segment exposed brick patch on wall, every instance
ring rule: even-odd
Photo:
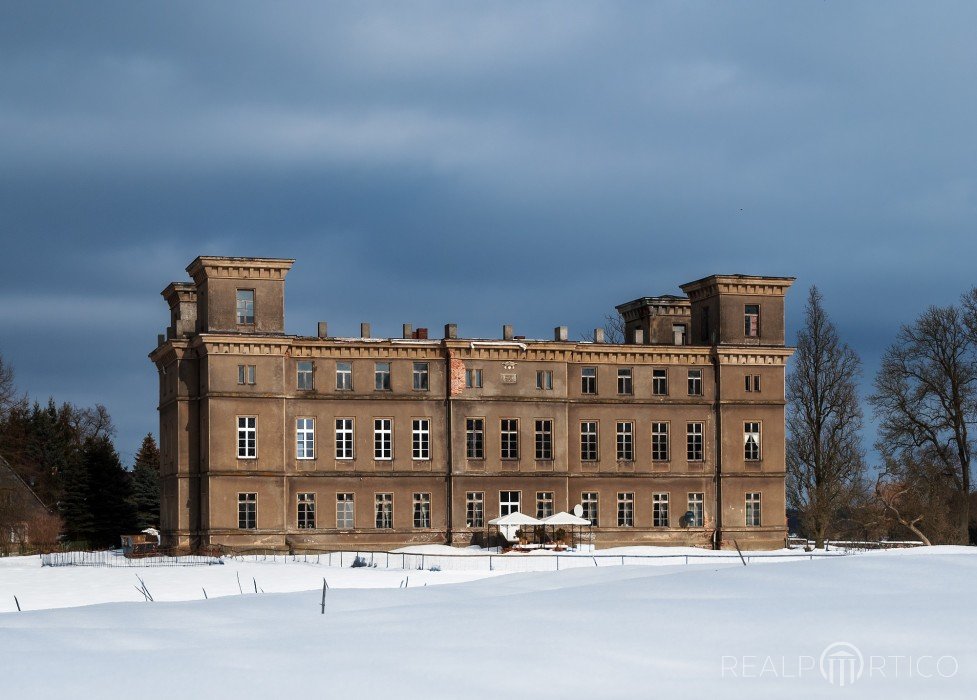
[[[463,361],[449,353],[449,365],[450,369],[449,384],[450,395],[453,396],[461,395],[465,387],[465,365]]]

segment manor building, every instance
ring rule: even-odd
[[[581,504],[598,546],[666,544],[712,547],[770,548],[783,546],[785,537],[785,365],[793,350],[785,346],[784,296],[794,278],[717,274],[681,286],[684,296],[645,297],[617,306],[625,325],[625,342],[607,343],[598,329],[592,342],[570,341],[566,327],[556,327],[551,341],[520,338],[507,324],[500,339],[461,338],[452,323],[437,337],[405,324],[401,338],[373,338],[366,323],[356,337],[331,337],[324,321],[312,337],[285,334],[284,283],[293,259],[199,257],[186,268],[193,282],[172,282],[162,293],[170,308],[170,325],[150,357],[158,369],[162,492],[161,526],[165,544],[181,548],[219,545],[233,549],[381,549],[419,542],[467,545],[485,535],[488,520],[518,510],[540,518]]]

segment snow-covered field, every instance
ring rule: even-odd
[[[934,547],[800,561],[781,557],[775,564],[743,567],[737,559],[678,566],[603,566],[548,572],[506,574],[484,571],[408,571],[317,566],[313,564],[232,561],[222,566],[155,568],[41,568],[36,557],[0,559],[0,698],[279,698],[283,697],[526,698],[743,697],[971,698],[977,695],[977,549]],[[322,577],[330,582],[325,615],[320,614]],[[141,576],[157,602],[144,602],[136,575]],[[12,596],[17,595],[25,611],[17,613]]]

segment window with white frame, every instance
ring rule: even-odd
[[[599,497],[597,492],[583,492],[581,495],[581,503],[583,510],[582,517],[589,520],[594,527],[599,526]]]
[[[691,422],[687,424],[687,461],[703,461],[704,457],[704,447],[703,423],[699,422]]]
[[[619,395],[629,395],[633,394],[633,373],[631,368],[619,368],[617,371],[617,391]]]
[[[760,333],[760,309],[759,305],[747,304],[744,308],[744,332],[746,337],[759,337]]]
[[[352,362],[336,362],[336,389],[340,391],[351,391],[353,387],[352,378]]]
[[[414,528],[431,528],[431,493],[413,493],[413,524]]]
[[[653,493],[653,527],[669,527],[669,508],[668,504],[669,498],[669,493]]]
[[[582,421],[580,431],[580,456],[582,461],[596,461],[598,458],[598,423],[595,421]]]
[[[314,366],[312,361],[300,361],[296,363],[297,373],[297,383],[296,385],[298,390],[314,390]]]
[[[536,388],[539,390],[553,390],[553,372],[550,370],[538,370],[536,373]]]
[[[480,418],[466,418],[466,457],[469,459],[484,459],[484,419]]]
[[[255,324],[254,305],[255,294],[253,289],[238,289],[236,292],[236,316],[237,324],[242,325],[251,325]]]
[[[392,419],[374,419],[374,460],[388,460],[392,459]]]
[[[256,516],[257,508],[257,493],[238,493],[238,529],[257,529],[257,524]]]
[[[296,421],[296,458],[302,460],[310,460],[315,458],[315,422],[313,418],[298,418]]]
[[[619,492],[617,495],[617,523],[618,527],[634,527],[634,492]]]
[[[634,426],[632,422],[616,422],[616,452],[618,461],[634,461]]]
[[[336,527],[339,529],[354,529],[355,502],[353,493],[344,492],[336,494]]]
[[[516,512],[520,511],[521,491],[500,491],[499,497],[500,511],[500,516],[504,516]]]
[[[238,365],[238,385],[254,385],[256,376],[256,365]]]
[[[692,512],[692,517],[689,526],[694,527],[703,527],[704,517],[704,512],[703,508],[704,500],[704,494],[700,492],[690,492],[688,495],[688,512]]]
[[[758,492],[751,492],[746,494],[746,526],[761,526],[761,494]]]
[[[746,422],[744,425],[744,458],[748,461],[757,461],[761,459],[760,438],[760,422]]]
[[[425,362],[414,362],[412,372],[412,383],[414,391],[429,391],[429,363]]]
[[[652,422],[652,461],[669,461],[669,424],[666,422]]]
[[[536,492],[536,519],[542,519],[553,515],[553,492],[547,491]]]
[[[380,391],[387,391],[391,390],[391,366],[389,362],[375,362],[375,390]]]
[[[535,419],[535,460],[549,460],[553,459],[553,435],[552,420],[548,419]]]
[[[500,431],[501,445],[501,459],[506,460],[519,460],[518,419],[501,419],[501,427]]]
[[[425,418],[412,419],[412,458],[415,460],[430,460],[430,420]]]
[[[668,395],[668,391],[667,370],[662,368],[657,369],[653,369],[652,376],[652,394],[658,396],[664,396]]]
[[[299,529],[314,529],[316,525],[315,500],[315,493],[299,493],[297,496],[297,525]]]
[[[484,527],[484,492],[466,492],[466,527],[475,528],[480,528]]]
[[[470,368],[465,370],[465,384],[466,388],[482,388],[482,369],[472,369]]]
[[[337,418],[335,421],[335,443],[336,447],[335,454],[336,459],[346,460],[354,458],[354,422],[352,418]]]
[[[237,419],[237,431],[238,447],[237,454],[239,459],[249,458],[256,458],[256,417],[252,416],[239,416]]]
[[[379,529],[393,529],[393,493],[377,493],[375,496],[375,526]]]
[[[688,395],[693,396],[700,396],[703,394],[702,381],[702,369],[690,369],[688,372]]]
[[[752,393],[760,391],[760,375],[745,375],[745,391]]]
[[[597,367],[581,367],[581,393],[586,394],[597,394]]]

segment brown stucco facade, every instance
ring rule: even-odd
[[[238,549],[388,548],[416,542],[466,545],[485,534],[487,521],[514,507],[534,515],[586,505],[598,546],[666,544],[757,549],[783,546],[785,535],[784,374],[792,350],[784,345],[784,295],[793,278],[715,275],[683,286],[686,296],[645,297],[619,307],[627,328],[626,344],[568,341],[566,328],[556,328],[553,340],[519,340],[506,328],[501,339],[458,339],[455,325],[446,325],[441,339],[405,325],[404,338],[371,338],[365,324],[359,337],[331,337],[323,322],[316,337],[284,334],[284,283],[292,260],[200,257],[187,268],[193,282],[173,282],[162,292],[170,307],[170,326],[150,356],[159,370],[163,537],[166,544],[183,548],[218,545]]]

